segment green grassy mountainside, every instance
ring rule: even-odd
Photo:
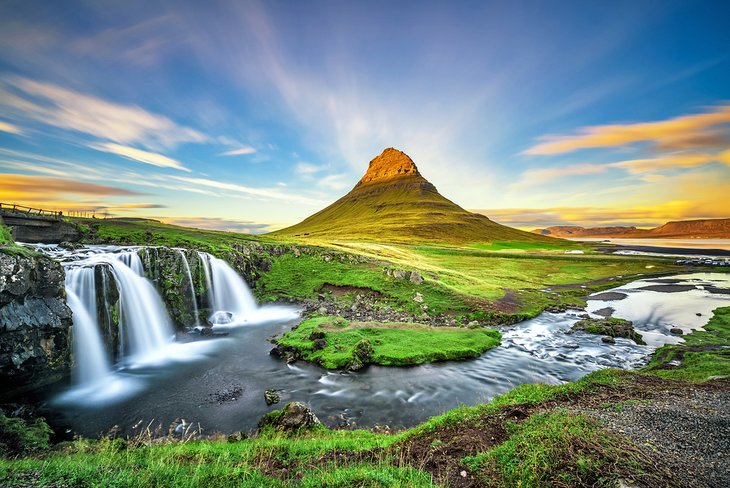
[[[421,175],[411,158],[404,153],[391,147],[371,161],[367,172],[350,192],[329,206],[295,225],[272,233],[277,236],[287,236],[317,240],[370,241],[408,243],[415,242],[461,244],[498,241],[553,242],[556,240],[497,224],[485,216],[467,211],[441,195],[433,185]]]

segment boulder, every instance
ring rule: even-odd
[[[269,405],[275,404],[280,402],[280,396],[276,390],[274,389],[268,389],[264,392],[264,396],[266,404]]]
[[[641,345],[645,345],[641,335],[634,330],[632,321],[616,318],[603,318],[599,319],[589,318],[580,320],[573,325],[571,329],[584,331],[589,333],[607,336],[614,338],[619,337],[628,338]]]
[[[258,424],[259,430],[269,427],[280,432],[291,433],[295,433],[299,431],[312,429],[321,426],[321,422],[308,406],[299,402],[290,402],[284,406],[283,410],[276,410],[269,413],[261,418]]]

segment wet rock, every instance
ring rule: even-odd
[[[32,256],[10,255],[0,252],[0,391],[0,395],[5,396],[41,387],[60,380],[69,374],[71,361],[71,338],[72,314],[65,302],[64,282],[65,274],[60,264],[44,256]]]
[[[280,402],[280,396],[278,392],[274,389],[267,389],[264,393],[264,398],[267,405],[270,405],[275,404]]]
[[[374,352],[374,349],[371,343],[368,339],[362,339],[353,347],[353,359],[348,366],[347,370],[356,371],[361,369],[368,365]]]
[[[615,344],[615,342],[616,342],[614,338],[610,336],[605,336],[601,338],[601,339],[603,343],[611,344]]]
[[[71,250],[77,250],[82,249],[85,247],[82,243],[75,242],[64,241],[57,245],[62,249]]]
[[[592,318],[588,319],[583,319],[577,322],[573,325],[572,330],[581,330],[589,333],[613,337],[621,337],[633,340],[638,344],[645,345],[645,343],[639,334],[634,330],[632,322],[623,319],[615,318],[609,318],[595,319]]]
[[[321,426],[321,422],[308,406],[299,402],[290,402],[284,406],[283,410],[276,410],[269,413],[260,419],[258,426],[260,430],[269,427],[280,432],[293,433],[303,430],[307,430]]]
[[[683,335],[683,330],[679,328],[675,327],[671,328],[670,328],[669,332],[674,335]]]

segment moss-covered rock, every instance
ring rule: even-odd
[[[635,331],[633,327],[633,322],[618,318],[603,318],[599,319],[593,318],[588,318],[578,321],[573,325],[572,330],[581,330],[589,333],[612,337],[619,337],[631,339],[638,344],[643,345],[647,344],[643,340],[640,334]]]
[[[260,430],[272,429],[279,432],[290,433],[295,433],[316,428],[321,426],[321,422],[308,406],[299,402],[290,402],[284,406],[283,410],[277,410],[270,412],[261,418],[258,425]]]

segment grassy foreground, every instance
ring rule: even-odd
[[[487,350],[499,345],[501,334],[494,329],[443,327],[432,327],[416,324],[351,322],[333,317],[319,317],[305,320],[295,329],[288,332],[277,341],[278,345],[296,352],[301,359],[316,363],[328,369],[338,369],[369,364],[392,366],[406,366],[438,361],[467,359],[477,357]]]
[[[662,350],[657,351],[654,363],[645,372],[635,373],[618,370],[600,370],[575,382],[554,386],[524,384],[486,404],[455,409],[404,432],[383,435],[368,431],[335,431],[323,428],[286,435],[268,429],[251,438],[155,441],[145,434],[131,439],[107,438],[95,441],[82,439],[45,449],[43,429],[34,424],[24,426],[16,422],[8,428],[7,418],[0,419],[4,442],[10,433],[20,440],[9,450],[6,443],[0,445],[6,458],[0,459],[0,482],[5,486],[110,486],[121,487],[168,486],[194,487],[203,486],[424,486],[448,485],[464,477],[484,486],[506,487],[591,486],[615,486],[618,479],[643,486],[665,486],[671,484],[647,456],[624,438],[610,432],[593,419],[564,408],[605,392],[608,399],[631,402],[633,397],[644,398],[640,385],[651,385],[654,375],[705,381],[719,375],[728,375],[727,358],[719,348],[712,361],[703,361],[701,369],[687,352],[682,362],[670,369],[660,369]],[[730,307],[718,308],[706,331],[689,334],[685,347],[730,346]],[[458,439],[475,439],[482,436],[483,450],[465,449]]]

